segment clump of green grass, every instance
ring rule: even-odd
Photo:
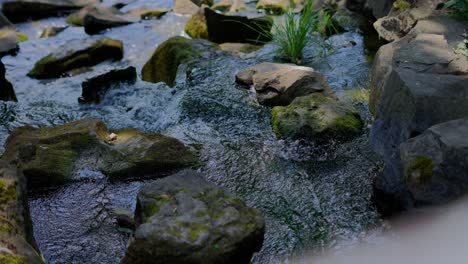
[[[468,20],[468,0],[450,0],[445,3],[444,7],[448,10],[450,16],[454,17],[455,18]]]
[[[298,18],[292,9],[287,10],[284,16],[285,20],[284,23],[275,23],[272,33],[273,44],[277,46],[280,56],[287,58],[290,61],[297,64],[301,64],[303,50],[309,42],[310,38],[309,34],[311,30],[317,29],[319,21],[318,13],[313,11],[314,0],[308,0],[305,5],[301,15]]]

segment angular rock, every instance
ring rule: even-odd
[[[415,27],[404,37],[380,48],[374,61],[371,74],[371,80],[370,109],[376,119],[371,130],[371,142],[377,152],[382,155],[385,161],[385,168],[382,176],[377,178],[376,188],[385,193],[397,197],[403,197],[404,187],[401,183],[402,166],[400,160],[399,145],[411,138],[421,134],[430,127],[436,124],[468,116],[468,67],[468,60],[465,55],[454,53],[453,48],[464,39],[460,34],[468,26],[468,22],[454,20],[444,16],[434,16],[418,21]]]
[[[174,13],[183,14],[187,14],[192,15],[196,14],[199,11],[200,7],[190,0],[175,0],[174,2],[173,11]]]
[[[439,124],[431,127],[422,134],[416,137],[412,138],[400,145],[400,155],[403,167],[403,177],[402,181],[417,205],[431,205],[444,203],[459,197],[468,191],[468,119],[464,118]]]
[[[116,40],[107,38],[102,38],[98,39],[94,38],[89,38],[82,40],[74,40],[70,41],[58,48],[58,50],[48,55],[37,62],[32,70],[28,74],[28,76],[39,79],[57,78],[71,70],[83,67],[95,65],[107,60],[120,60],[123,56],[123,44],[120,40]]]
[[[45,38],[52,37],[57,35],[66,29],[68,27],[64,26],[66,27],[51,27],[44,29],[40,37],[41,38]]]
[[[105,14],[93,12],[89,12],[84,18],[84,24],[85,32],[90,35],[98,34],[102,31],[112,28],[117,27],[123,26],[133,23],[118,15],[110,14]]]
[[[220,14],[209,8],[204,9],[206,19],[209,38],[209,40],[216,43],[235,42],[241,43],[262,44],[271,40],[271,37],[264,32],[270,32],[273,24],[271,18],[257,14],[255,17],[241,16],[234,16],[236,15],[228,16]]]
[[[246,206],[244,202],[238,198],[232,196],[216,186],[205,181],[198,172],[186,170],[143,187],[140,191],[137,198],[137,207],[135,215],[137,227],[134,238],[130,243],[125,256],[122,260],[121,264],[164,263],[218,263],[235,264],[250,263],[253,254],[262,247],[264,232],[264,219],[257,210]]]
[[[122,14],[116,8],[112,7],[103,6],[97,5],[93,5],[91,6],[87,6],[83,8],[78,11],[71,14],[66,19],[67,23],[77,26],[84,26],[84,18],[89,14],[94,14],[98,16],[107,16],[114,17],[112,16]]]
[[[99,103],[109,89],[116,85],[124,83],[135,83],[137,76],[135,67],[130,66],[124,69],[112,70],[106,73],[92,78],[87,80],[82,83],[82,96],[77,100],[81,103]]]
[[[13,29],[5,28],[1,30],[0,31],[0,58],[6,55],[15,55],[19,50],[19,45],[18,47],[19,39],[16,33]]]
[[[314,93],[307,96],[298,97],[288,106],[277,106],[272,109],[272,129],[279,138],[300,138],[311,139],[319,142],[333,140],[346,140],[358,135],[361,131],[363,124],[357,111],[353,107],[318,93]]]
[[[7,101],[17,101],[16,95],[12,85],[5,77],[5,69],[4,65],[0,60],[0,100]]]
[[[208,31],[207,27],[206,20],[203,9],[200,9],[197,13],[192,16],[187,22],[185,28],[185,32],[192,38],[199,38],[208,39]]]
[[[199,57],[204,53],[214,48],[213,44],[207,41],[199,39],[192,40],[182,37],[174,37],[165,41],[165,42],[158,46],[152,56],[144,66],[142,70],[142,79],[145,81],[157,83],[158,82],[164,82],[170,86],[173,86],[176,77],[178,66]]]
[[[28,181],[29,188],[58,185],[70,181],[83,169],[87,169],[101,172],[113,179],[162,176],[179,169],[193,165],[197,159],[195,154],[182,143],[176,139],[153,133],[142,133],[134,129],[126,129],[110,132],[102,121],[95,119],[85,119],[55,127],[34,128],[29,126],[22,127],[14,130],[7,140],[4,153],[2,159],[17,165],[24,173]]]
[[[40,264],[44,263],[37,251],[37,247],[33,236],[31,219],[29,213],[26,185],[26,180],[21,172],[13,165],[6,164],[8,163],[0,159],[0,263],[11,264],[17,263]]]
[[[2,10],[5,16],[9,18],[13,22],[21,22],[26,21],[29,19],[38,19],[47,17],[60,15],[62,13],[66,13],[75,10],[79,9],[87,5],[95,4],[99,1],[95,0],[15,0],[4,2],[2,6]]]
[[[257,99],[260,104],[275,106],[284,106],[290,104],[296,97],[303,96],[313,93],[322,93],[327,96],[333,96],[333,92],[328,84],[325,77],[321,74],[308,67],[298,66],[289,64],[267,63],[262,63],[255,66],[251,67],[239,72],[236,76],[236,81],[242,84],[253,85],[257,95]]]

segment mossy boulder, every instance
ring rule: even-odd
[[[143,187],[138,194],[135,218],[137,228],[133,239],[130,243],[125,256],[122,260],[121,264],[166,263],[213,263],[234,264],[250,263],[253,254],[262,247],[264,232],[264,219],[256,209],[247,207],[241,199],[232,196],[218,187],[205,181],[202,175],[194,171],[186,170],[179,173],[157,181]]]
[[[0,60],[0,100],[7,101],[17,101],[16,95],[12,85],[5,77],[5,69],[4,65]]]
[[[93,38],[81,40],[72,40],[60,47],[54,52],[48,55],[37,62],[32,70],[28,74],[28,76],[39,79],[57,78],[69,71],[78,68],[95,65],[106,60],[120,60],[123,56],[123,44],[120,40],[116,40],[107,38],[101,38],[99,39]]]
[[[113,179],[154,176],[162,176],[181,168],[187,167],[196,163],[196,155],[182,143],[175,139],[158,134],[145,134],[133,129],[128,129],[110,132],[102,121],[95,119],[85,119],[55,127],[34,128],[28,126],[15,129],[7,140],[3,159],[15,164],[22,170],[27,178],[29,187],[37,187],[58,185],[72,180],[83,168],[102,172]]]
[[[0,160],[0,263],[10,264],[40,264],[44,262],[37,252],[37,247],[33,237],[31,221],[27,201],[26,180],[21,172],[13,165],[7,164],[7,162]]]
[[[185,31],[189,36],[193,38],[197,38],[208,39],[208,31],[207,27],[206,20],[203,9],[200,9],[200,11],[192,16],[187,22],[185,27]]]
[[[303,138],[310,139],[321,142],[332,140],[345,140],[357,135],[361,132],[363,124],[357,111],[351,106],[340,102],[333,98],[327,97],[319,93],[314,93],[307,96],[297,97],[289,106],[277,106],[272,109],[272,124],[273,130],[279,138]]]
[[[193,40],[182,37],[172,37],[158,46],[152,56],[144,66],[142,70],[142,79],[145,81],[157,83],[158,82],[164,82],[170,86],[173,86],[176,78],[177,70],[180,64],[186,63],[201,56],[204,52],[208,51],[215,46],[207,41],[199,39]]]

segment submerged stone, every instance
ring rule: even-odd
[[[137,227],[134,238],[130,243],[125,256],[122,260],[121,264],[164,263],[237,263],[249,263],[254,253],[262,247],[264,234],[264,219],[256,209],[247,207],[241,199],[232,196],[216,186],[205,181],[202,175],[194,171],[186,170],[179,173],[157,181],[143,187],[138,194],[135,218]]]
[[[99,2],[96,0],[15,0],[11,1],[5,1],[2,6],[2,10],[5,15],[13,22],[21,22],[26,21],[29,19],[38,19],[47,17],[60,15],[62,13],[70,12],[70,11],[79,9],[85,6],[97,3]]]
[[[79,68],[88,66],[92,66],[107,60],[120,60],[123,56],[123,43],[119,40],[104,38],[97,39],[93,38],[81,40],[72,40],[61,46],[54,52],[48,55],[37,62],[32,70],[28,74],[28,76],[39,79],[56,78],[60,77],[68,71]]]
[[[277,106],[272,109],[272,129],[279,138],[304,138],[322,142],[332,140],[346,140],[358,135],[361,131],[363,124],[358,113],[353,107],[318,93],[314,93],[307,96],[298,97],[288,106]]]
[[[209,40],[216,43],[235,42],[242,43],[263,44],[271,40],[269,33],[272,27],[273,23],[270,17],[260,15],[256,15],[252,17],[232,15],[227,16],[219,13],[209,8],[204,9],[206,19],[209,38]]]
[[[116,85],[124,83],[135,83],[137,76],[135,67],[130,66],[124,69],[112,70],[106,73],[92,78],[87,80],[82,83],[82,96],[77,100],[81,103],[99,103],[109,89]]]
[[[236,82],[248,85],[253,85],[256,92],[258,102],[265,105],[276,106],[278,105],[283,106],[290,104],[296,97],[307,95],[313,93],[322,93],[326,96],[333,96],[333,92],[330,87],[325,77],[321,74],[308,67],[298,66],[290,64],[266,63],[262,63],[241,71],[236,76]]]
[[[57,35],[66,29],[68,27],[50,27],[45,29],[44,29],[40,37],[41,38],[45,38],[52,37]]]
[[[17,101],[16,95],[12,85],[5,77],[5,69],[4,65],[0,60],[0,100],[7,101]]]
[[[142,70],[142,80],[150,82],[164,82],[170,86],[173,86],[176,77],[178,66],[201,56],[205,52],[213,48],[213,44],[207,41],[199,39],[195,39],[193,40],[182,37],[172,37],[158,46],[152,56],[144,66]]]
[[[113,136],[102,121],[95,119],[85,119],[55,127],[34,128],[27,126],[14,130],[7,140],[4,153],[2,159],[15,164],[23,171],[28,180],[28,184],[31,188],[61,184],[73,179],[78,172],[84,169],[99,171],[114,179],[144,177],[161,176],[194,164],[197,160],[196,155],[183,144],[176,139],[153,133],[142,133],[133,129],[126,129],[113,132]]]
[[[13,165],[7,164],[7,162],[0,160],[0,250],[0,263],[10,264],[40,264],[44,263],[37,251],[36,243],[33,236],[31,219],[30,219],[26,187],[26,180],[21,172]]]

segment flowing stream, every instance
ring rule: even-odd
[[[121,85],[109,92],[100,104],[88,106],[78,104],[77,99],[81,94],[81,83],[85,79],[115,68],[133,65],[139,71],[158,45],[171,36],[183,35],[183,29],[188,17],[169,13],[159,20],[143,21],[108,31],[101,35],[124,41],[124,60],[118,63],[106,62],[71,77],[41,81],[25,77],[36,61],[72,39],[83,39],[88,37],[82,28],[70,27],[55,37],[44,39],[37,38],[44,27],[55,25],[65,25],[65,18],[52,18],[18,25],[18,30],[29,35],[31,40],[20,44],[20,51],[16,57],[9,56],[2,59],[7,69],[6,77],[14,86],[19,102],[0,102],[0,154],[7,136],[15,128],[27,124],[40,127],[62,124],[86,117],[102,118],[112,128],[134,127],[144,131],[159,132],[179,139],[199,149],[203,164],[199,169],[208,179],[244,199],[248,205],[260,209],[266,219],[266,234],[263,249],[253,258],[253,263],[281,263],[294,256],[300,256],[305,249],[318,253],[326,250],[341,251],[378,236],[382,223],[371,202],[373,176],[379,168],[380,161],[371,150],[366,129],[361,136],[347,143],[319,147],[307,142],[278,140],[270,128],[270,108],[258,105],[252,92],[235,85],[235,74],[240,70],[260,62],[275,60],[272,46],[267,45],[254,55],[242,57],[219,51],[215,58],[208,60],[201,59],[179,68],[176,87],[138,81],[133,85]],[[144,181],[112,182],[98,172],[84,171],[76,181],[56,189],[31,192],[29,199],[35,237],[40,249],[48,263],[119,263],[131,234],[126,230],[117,227],[113,210],[123,208],[133,211],[138,190]],[[365,49],[363,36],[358,33],[350,32],[332,37],[328,42],[329,53],[325,55],[323,41],[306,48],[304,62],[324,74],[339,97],[346,99],[348,89],[367,86],[370,63]],[[369,123],[370,119],[366,103],[357,103],[363,118]],[[164,1],[153,5],[160,7],[171,7],[171,3]],[[125,8],[130,9],[140,4],[136,2]]]

